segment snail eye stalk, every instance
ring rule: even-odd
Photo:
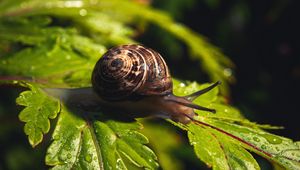
[[[184,106],[198,110],[207,111],[212,113],[216,113],[216,110],[214,109],[207,108],[196,104],[191,102],[201,95],[208,92],[219,85],[222,82],[218,81],[217,82],[213,84],[208,87],[191,94],[183,97],[181,98],[176,97],[172,95],[168,96],[167,100],[180,104]]]
[[[197,110],[207,111],[212,113],[216,113],[216,111],[217,110],[208,108],[198,105],[197,105],[193,103],[182,103],[183,105]]]
[[[217,86],[221,84],[221,81],[218,81],[214,83],[206,88],[203,89],[193,93],[189,95],[185,96],[186,99],[192,101],[194,100],[201,95],[206,93],[208,92]]]

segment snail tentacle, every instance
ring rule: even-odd
[[[217,86],[221,84],[221,81],[218,81],[209,86],[205,88],[195,92],[196,93],[193,93],[189,95],[185,96],[185,98],[191,101],[195,100],[196,98],[203,94],[208,92],[209,91],[213,89]]]
[[[177,96],[171,95],[165,100],[176,102],[174,103],[177,103],[187,107],[198,110],[207,111],[212,113],[216,113],[216,110],[214,109],[207,108],[196,104],[191,102],[193,101],[191,100],[189,100],[184,97],[181,97],[183,98]]]

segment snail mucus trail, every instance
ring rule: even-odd
[[[221,83],[219,81],[206,88],[186,96],[180,97],[173,94],[171,75],[165,62],[159,53],[149,48],[139,45],[121,45],[110,49],[99,59],[94,68],[92,75],[92,88],[86,88],[66,90],[64,92],[46,89],[51,94],[58,96],[65,102],[83,106],[85,108],[93,108],[97,106],[104,108],[114,113],[135,117],[141,117],[152,116],[172,119],[174,121],[186,124],[192,121],[198,122],[192,118],[196,115],[193,109],[213,112],[214,114],[215,110],[197,105],[192,102],[197,97],[209,91]]]

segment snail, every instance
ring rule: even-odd
[[[173,93],[172,79],[167,64],[159,53],[149,48],[139,45],[132,44],[134,45],[123,45],[111,48],[99,59],[94,68],[91,79],[94,91],[98,96],[101,104],[110,108],[139,117],[148,116],[154,116],[173,119],[172,120],[186,124],[193,120],[195,114],[194,109],[207,111],[215,113],[214,109],[207,108],[191,103],[194,99],[217,86],[220,82],[215,83],[206,88],[184,97],[175,96]]]
[[[193,103],[194,99],[219,85],[219,81],[201,90],[186,96],[181,97],[173,94],[173,88],[172,79],[167,64],[159,53],[149,48],[139,45],[134,44],[132,45],[123,45],[111,48],[98,60],[93,70],[91,78],[92,83],[92,87],[72,89],[54,89],[48,88],[44,89],[47,93],[60,99],[69,105],[75,105],[86,110],[94,110],[99,107],[101,111],[105,110],[109,113],[113,113],[117,115],[121,114],[134,117],[144,117],[151,116],[171,119],[174,121],[186,124],[190,122],[198,122],[193,118],[195,115],[194,109],[216,113],[214,109],[207,108]]]

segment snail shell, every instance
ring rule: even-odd
[[[74,89],[58,89],[46,88],[45,91],[51,95],[61,99],[69,106],[79,107],[84,110],[95,112],[99,110],[123,117],[123,115],[134,118],[151,116],[171,119],[171,120],[185,124],[193,122],[202,126],[206,124],[194,119],[195,114],[194,110],[200,110],[215,113],[216,109],[207,108],[193,103],[194,99],[218,86],[220,83],[219,81],[207,87],[186,96],[177,96],[172,93],[172,80],[167,66],[160,54],[149,48],[138,45],[123,45],[112,48],[105,53],[96,64],[92,74],[92,82],[93,88],[90,87]]]
[[[215,112],[214,109],[207,108],[191,103],[194,99],[217,86],[220,82],[217,82],[210,86],[187,96],[180,97],[173,95],[172,88],[172,80],[167,65],[159,53],[149,48],[139,45],[123,45],[112,48],[105,53],[95,65],[92,75],[92,82],[93,88],[99,99],[97,103],[101,104],[103,108],[107,109],[113,113],[126,113],[134,117],[154,116],[173,119],[172,120],[186,124],[191,121],[196,122],[193,118],[195,116],[194,109]]]
[[[163,95],[172,94],[172,82],[168,67],[159,53],[149,48],[139,45],[123,45],[112,48],[106,52],[96,64],[92,74],[92,85],[97,94],[103,99],[108,101],[133,100],[139,99],[144,96]]]

